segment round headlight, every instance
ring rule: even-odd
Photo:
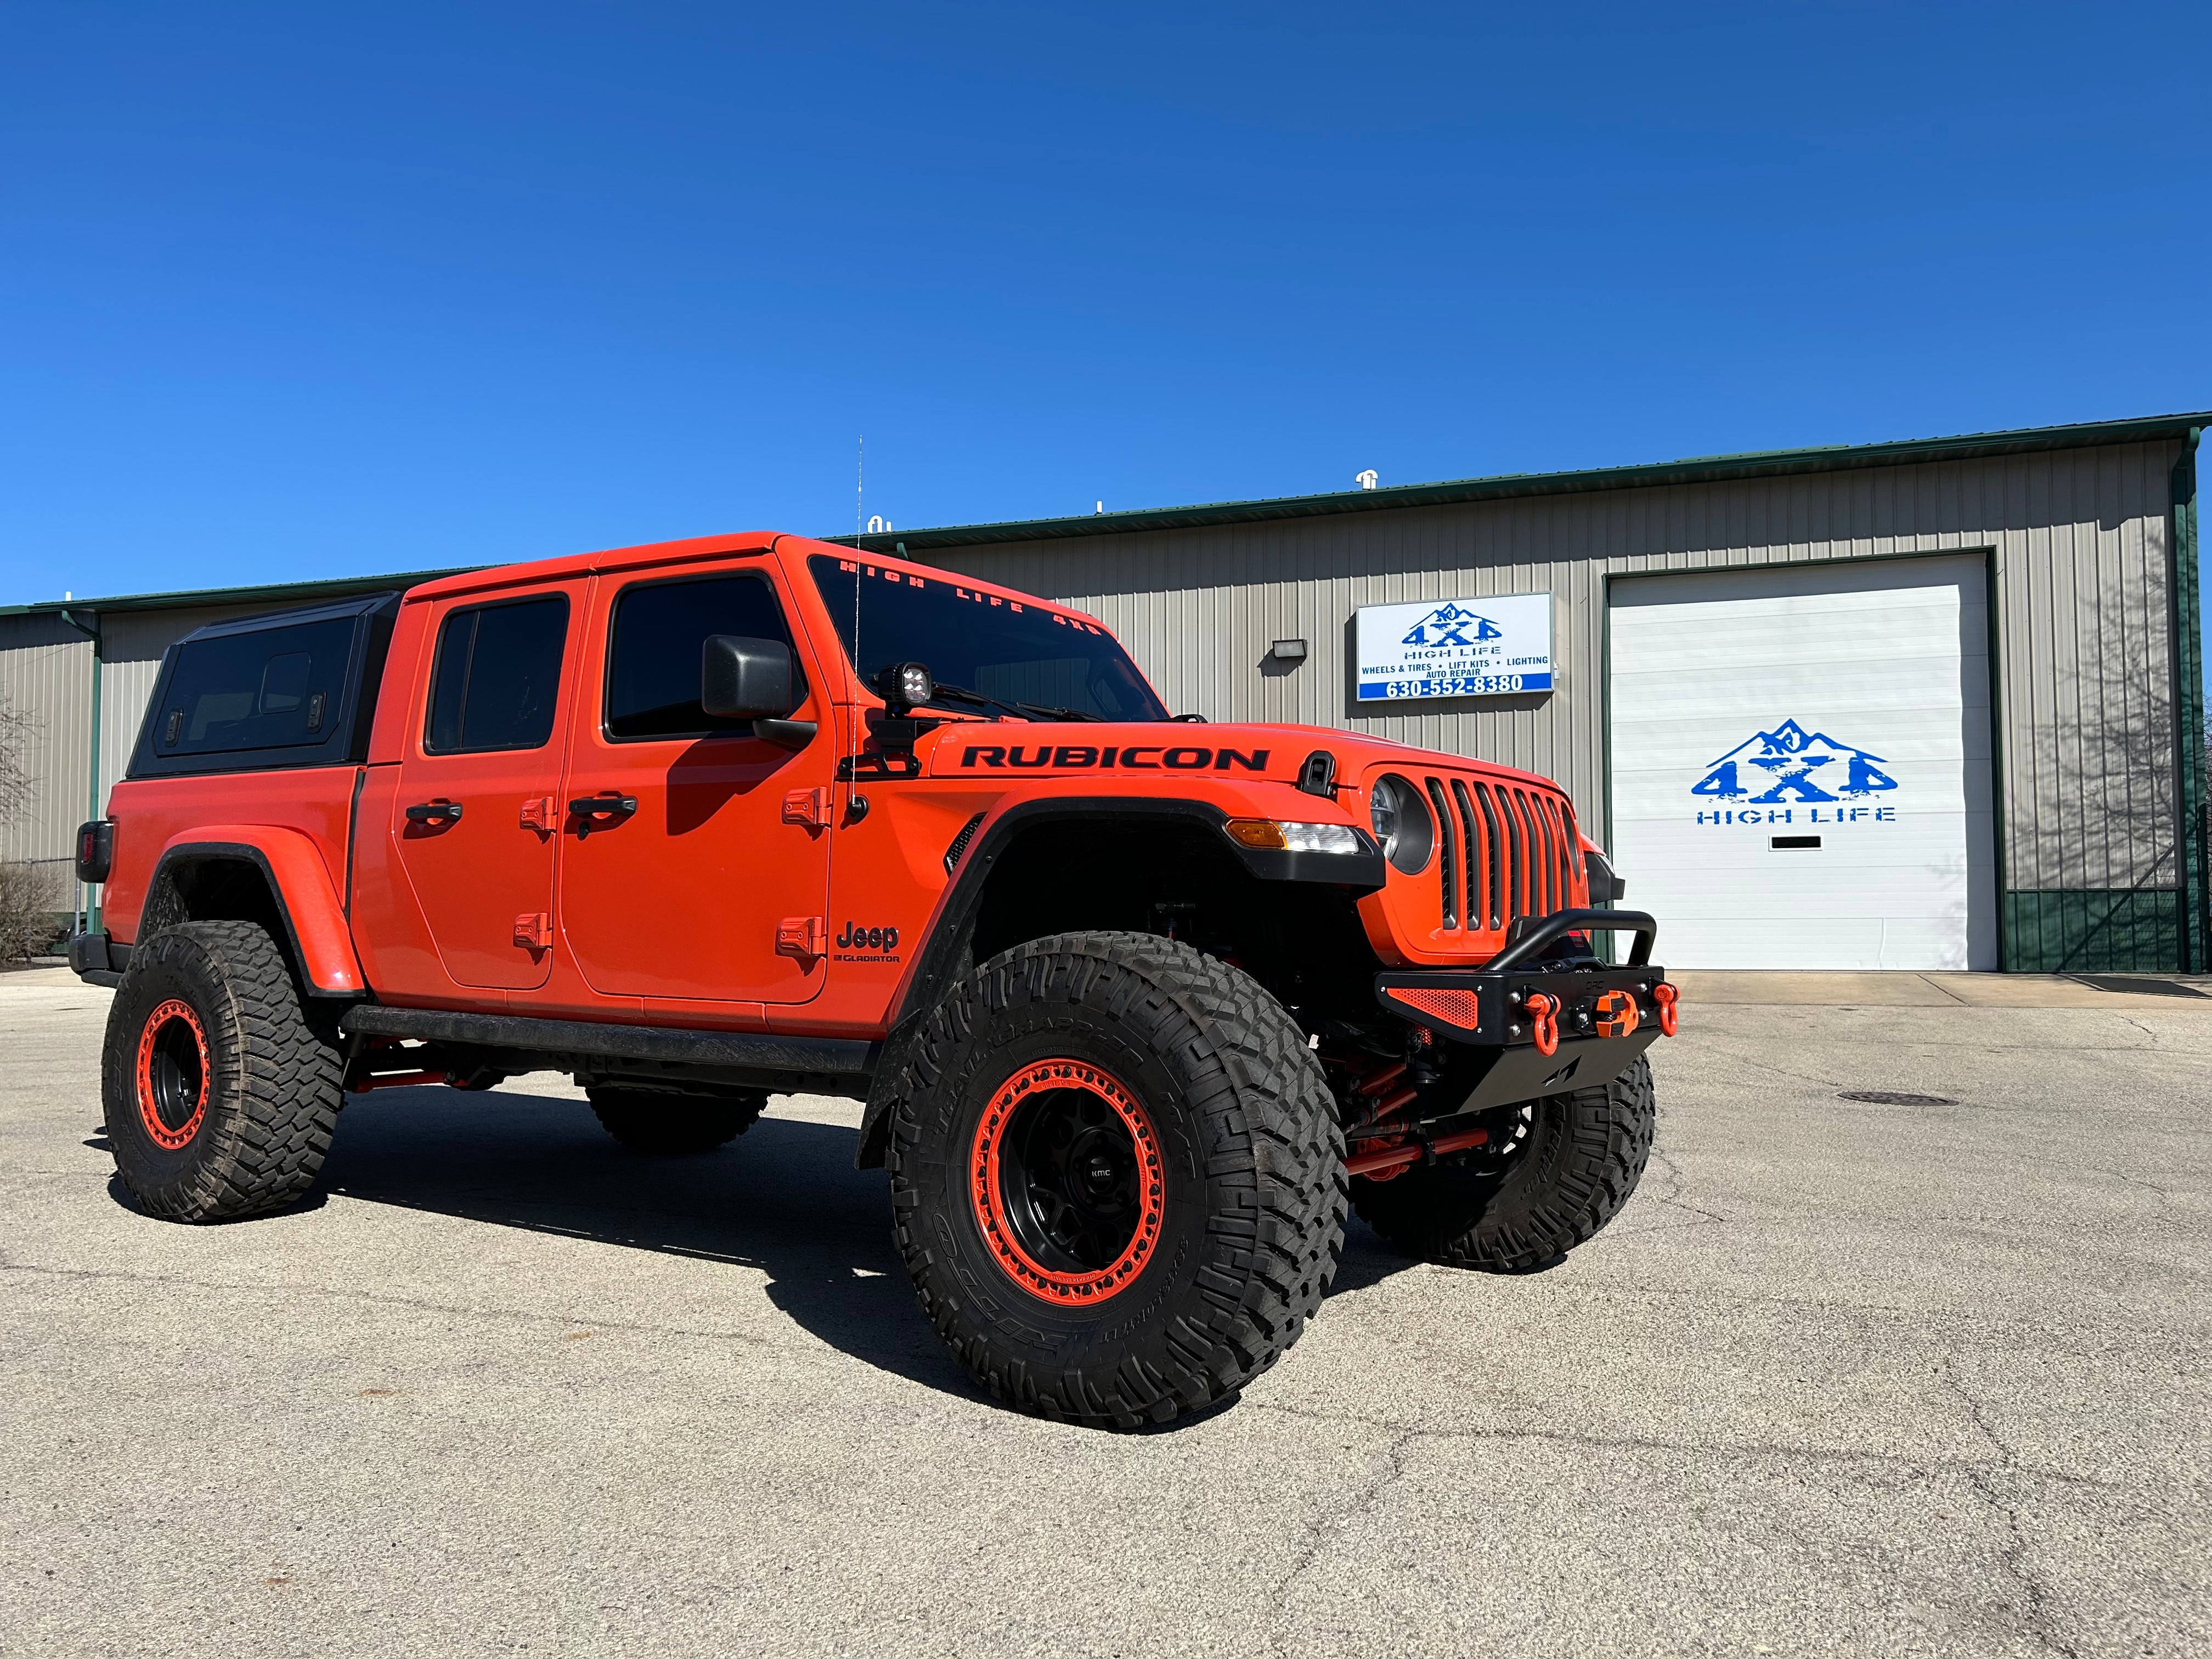
[[[1387,775],[1376,780],[1370,792],[1370,823],[1376,840],[1391,865],[1404,874],[1416,874],[1427,866],[1434,848],[1435,829],[1428,806],[1412,783],[1396,775]]]
[[[1387,858],[1395,853],[1399,831],[1399,813],[1395,790],[1385,779],[1376,786],[1370,796],[1370,820],[1374,836]]]

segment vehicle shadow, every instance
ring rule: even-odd
[[[970,1399],[983,1395],[940,1346],[920,1312],[890,1237],[885,1173],[853,1169],[854,1128],[769,1115],[731,1146],[698,1157],[657,1158],[626,1152],[603,1132],[584,1101],[560,1097],[416,1087],[349,1097],[320,1186],[348,1198],[514,1228],[751,1267],[767,1274],[769,1300],[808,1333],[846,1353],[906,1380]],[[1357,1221],[1351,1223],[1334,1294],[1365,1287],[1409,1265]]]

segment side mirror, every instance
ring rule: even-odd
[[[790,649],[781,642],[756,638],[716,635],[706,637],[702,647],[701,704],[705,714],[720,718],[781,720],[788,716],[797,702],[795,666]]]
[[[702,644],[701,695],[702,710],[714,717],[753,720],[755,737],[788,749],[805,750],[817,733],[817,723],[787,718],[801,699],[798,672],[790,647],[779,641],[742,636],[709,635]]]

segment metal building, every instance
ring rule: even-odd
[[[1528,768],[1566,784],[1589,833],[1610,847],[1635,902],[1666,921],[1668,960],[1684,966],[1995,967],[2035,971],[2199,969],[2208,966],[2195,458],[2203,414],[1956,437],[860,538],[1087,609],[1115,628],[1178,710],[1348,727]],[[1355,618],[1364,606],[1550,595],[1553,678],[1543,690],[1369,701],[1358,696]],[[1275,641],[1307,642],[1304,658],[1272,655]]]
[[[2209,966],[2195,458],[2203,414],[2086,425],[842,538],[1040,592],[1093,612],[1115,629],[1179,711],[1353,728],[1529,768],[1569,787],[1587,831],[1611,848],[1637,905],[1662,915],[1669,962],[1684,966],[1978,967],[2044,971],[2191,971]],[[40,808],[0,856],[66,859],[70,833],[127,753],[162,645],[214,617],[422,580],[420,575],[0,610],[0,691],[43,722]],[[1426,679],[1405,641],[1487,639],[1499,674]]]

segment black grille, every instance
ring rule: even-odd
[[[1464,865],[1458,854],[1458,842],[1441,782],[1432,776],[1426,781],[1426,790],[1438,824],[1438,854],[1443,926],[1447,928],[1459,927],[1460,870]]]
[[[1577,844],[1571,806],[1549,792],[1501,782],[1428,776],[1423,787],[1437,823],[1440,920],[1445,931],[1504,933],[1521,916],[1548,915],[1571,903]]]

